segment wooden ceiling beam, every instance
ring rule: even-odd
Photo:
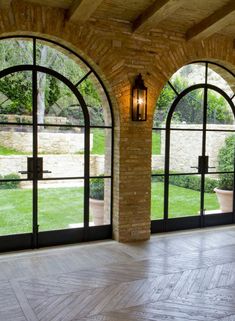
[[[137,18],[133,23],[133,32],[139,31],[137,32],[145,31],[149,28],[153,26],[157,25],[162,21],[171,15],[185,3],[186,3],[186,0],[157,0],[149,7],[139,16]]]
[[[87,21],[95,11],[102,2],[104,0],[74,0],[71,6],[68,11],[67,18],[70,21],[77,22],[81,22],[83,23]]]
[[[195,25],[186,32],[186,39],[189,40],[201,40],[206,38],[221,30],[232,22],[234,23],[235,15],[235,1],[233,0],[226,5],[217,10],[212,14],[203,20],[199,23]]]
[[[12,0],[0,0],[0,9],[5,9],[10,7]]]

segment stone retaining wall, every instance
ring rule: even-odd
[[[52,172],[48,174],[44,174],[44,177],[51,177],[49,178],[58,177],[69,177],[84,176],[84,155],[43,155],[43,164],[44,170],[48,170]],[[0,173],[2,176],[13,173],[17,173],[20,171],[27,171],[27,156],[20,155],[18,156],[0,156]],[[90,155],[90,171],[93,176],[100,175],[104,173],[104,156],[100,155]],[[27,178],[27,176],[23,174],[19,174],[21,178]],[[50,183],[52,182],[48,181]]]
[[[84,150],[84,133],[75,133],[65,132],[61,133],[47,132],[38,132],[38,153],[58,154],[75,153],[80,152]],[[0,145],[5,147],[14,149],[18,151],[27,152],[32,153],[32,132],[0,131]],[[93,133],[90,136],[90,151],[93,147]]]
[[[32,124],[32,116],[28,115],[24,115],[8,114],[0,114],[0,120],[2,121],[9,122],[23,123],[27,123]],[[45,116],[44,119],[44,123],[47,124],[58,124],[58,126],[61,125],[67,124],[68,120],[66,117],[49,116]]]
[[[181,124],[179,125],[174,125],[174,128],[181,128],[182,130],[171,131],[170,146],[170,170],[178,172],[196,172],[198,169],[192,167],[198,167],[198,158],[202,153],[202,132],[194,131],[185,131],[182,129],[199,129],[203,128],[199,125],[193,124]],[[210,156],[209,157],[209,166],[217,168],[218,164],[217,159],[219,150],[224,144],[225,138],[235,133],[229,132],[208,131],[207,134],[206,155]],[[161,151],[162,155],[156,155],[152,156],[152,169],[155,170],[164,169],[164,158],[163,154],[165,151],[165,131],[161,131]],[[222,130],[235,130],[235,125],[207,125],[207,129]]]

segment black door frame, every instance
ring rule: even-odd
[[[46,246],[75,243],[85,241],[112,238],[112,223],[101,226],[89,226],[89,180],[95,176],[90,176],[90,129],[95,128],[110,129],[112,134],[111,141],[111,175],[105,175],[99,176],[99,179],[105,179],[107,178],[111,180],[111,193],[110,216],[110,221],[112,222],[113,186],[113,133],[114,129],[113,122],[113,115],[110,98],[102,82],[96,73],[79,55],[54,41],[39,37],[23,36],[12,36],[10,37],[4,37],[0,39],[25,38],[33,41],[33,65],[29,64],[13,66],[0,71],[0,78],[17,72],[28,71],[32,72],[32,92],[33,120],[32,124],[22,122],[20,125],[25,126],[32,126],[33,132],[33,179],[19,179],[13,181],[32,181],[33,185],[33,220],[32,233],[17,234],[0,236],[0,251],[6,251],[31,248],[36,248]],[[45,178],[39,179],[37,176],[38,142],[38,126],[45,125],[37,123],[37,75],[39,72],[48,74],[63,82],[73,93],[76,97],[82,109],[84,118],[84,125],[62,125],[66,127],[84,128],[84,176],[80,177],[61,177]],[[67,179],[72,180],[79,179],[84,180],[84,227],[80,228],[74,228],[59,230],[38,232],[38,181],[43,180],[59,180],[61,179],[65,180]],[[74,84],[64,76],[52,69],[37,65],[36,58],[36,43],[37,39],[45,41],[60,46],[81,59],[90,69],[86,75],[75,84]],[[85,101],[77,88],[92,72],[95,75],[102,87],[106,95],[109,104],[111,117],[111,126],[91,126],[89,114]],[[11,122],[0,122],[0,125],[18,125],[17,123]],[[47,126],[56,126],[53,124],[47,124]]]
[[[204,201],[205,179],[205,174],[218,174],[222,172],[214,171],[207,172],[203,166],[201,173],[178,173],[170,174],[170,137],[171,131],[175,130],[188,131],[187,129],[171,128],[171,122],[173,114],[178,104],[182,98],[192,91],[198,89],[203,89],[203,124],[202,129],[194,129],[194,131],[202,132],[202,152],[201,156],[205,159],[206,155],[206,135],[208,131],[235,132],[234,130],[219,130],[207,129],[207,105],[208,89],[213,90],[223,96],[228,103],[235,117],[235,107],[232,101],[234,97],[229,97],[224,91],[212,84],[208,84],[207,80],[208,74],[208,62],[203,62],[205,65],[205,83],[200,83],[187,88],[180,93],[179,93],[169,81],[169,84],[176,94],[177,96],[173,102],[167,115],[165,131],[165,165],[164,174],[152,174],[152,177],[164,177],[164,215],[163,219],[155,220],[151,220],[151,231],[152,233],[184,229],[195,228],[235,223],[235,194],[233,200],[233,212],[229,213],[204,215]],[[201,174],[201,180],[200,215],[187,217],[173,218],[168,218],[169,210],[168,206],[169,204],[169,177],[172,175],[197,175]],[[233,172],[223,172],[224,174],[234,174],[234,185],[235,183],[235,163]],[[234,76],[234,74],[230,72],[226,68],[224,69]],[[162,128],[154,128],[154,130],[162,130]],[[217,64],[214,65],[224,68]],[[193,129],[188,129],[190,132]]]

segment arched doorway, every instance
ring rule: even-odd
[[[0,250],[7,250],[23,248],[34,248],[45,246],[108,238],[112,235],[111,219],[112,213],[113,141],[113,116],[109,97],[102,82],[90,65],[74,52],[65,47],[44,38],[20,36],[0,39],[1,68],[0,73],[0,175]],[[98,210],[91,207],[90,195],[101,203],[101,214],[96,218]]]
[[[233,190],[234,182],[235,118],[234,91],[225,80],[229,81],[234,80],[234,74],[216,63],[198,62],[184,67],[171,78],[160,97],[159,108],[155,114],[155,123],[153,129],[153,144],[159,145],[153,153],[152,166],[152,232],[191,228],[232,223],[234,222],[234,192],[228,209],[222,209],[213,190],[223,183],[226,189]],[[165,105],[168,99],[168,106]]]

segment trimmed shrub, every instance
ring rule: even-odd
[[[18,181],[8,181],[6,180],[10,180],[14,179],[12,180],[20,179],[20,176],[19,175],[15,173],[13,173],[3,176],[0,175],[0,179],[4,179],[7,181],[4,181],[0,182],[0,189],[12,189],[19,188],[19,186],[20,182]]]
[[[219,172],[234,171],[234,164],[235,144],[235,135],[231,135],[225,139],[225,143],[223,147],[219,150],[218,157],[218,168]],[[232,173],[224,174],[221,173],[219,176],[219,183],[218,187],[221,189],[226,190],[233,190],[233,179],[234,175]]]
[[[100,178],[92,178],[90,181],[90,198],[100,200],[104,200],[104,179]]]
[[[172,186],[173,185],[193,190],[200,191],[201,189],[201,177],[196,175],[172,175],[174,176],[169,176],[169,182]],[[208,193],[213,193],[214,188],[219,185],[218,184],[218,180],[209,178],[205,178],[205,192]],[[153,176],[151,181],[164,182],[164,176]],[[162,175],[165,173],[162,171],[154,171],[153,174],[157,174]]]
[[[209,193],[213,193],[215,188],[218,186],[218,181],[219,180],[215,179],[208,178],[206,176],[205,181],[205,192]]]

